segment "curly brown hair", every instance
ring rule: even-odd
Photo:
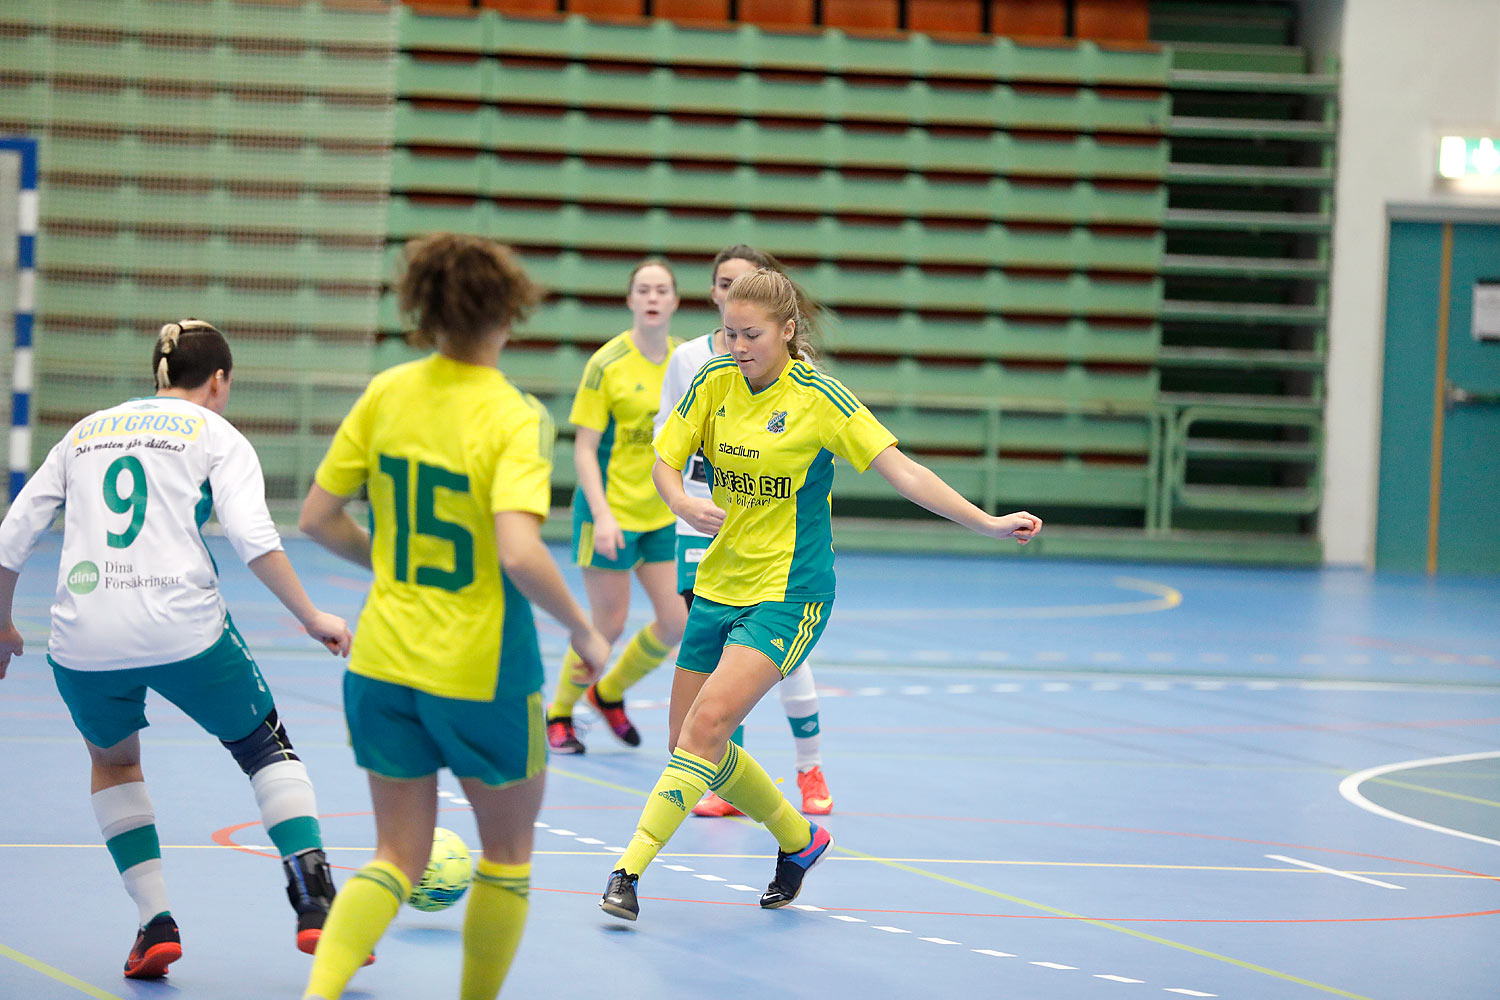
[[[424,347],[436,346],[439,334],[459,347],[470,345],[500,326],[508,326],[529,316],[544,297],[546,291],[529,277],[513,249],[488,238],[459,233],[438,233],[410,240],[403,249],[401,271],[395,284],[401,317],[412,326],[406,336],[409,343]]]

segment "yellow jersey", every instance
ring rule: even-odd
[[[608,505],[622,531],[647,532],[673,524],[676,519],[656,490],[650,474],[655,456],[652,446],[652,430],[670,355],[680,341],[668,338],[668,354],[659,365],[650,361],[636,348],[627,330],[608,341],[588,360],[568,418],[573,424],[602,432],[597,454]],[[582,488],[575,491],[574,502],[587,522],[594,520]]]
[[[549,508],[553,423],[539,402],[515,388],[498,370],[434,355],[378,373],[343,421],[315,476],[319,486],[337,496],[350,496],[366,484],[373,517],[372,556],[374,580],[355,634],[349,669],[358,674],[450,698],[487,701],[498,695],[527,694],[540,689],[542,674],[531,607],[500,570],[493,516],[502,511],[523,511],[545,517]]]
[[[668,465],[681,469],[701,446],[709,468],[713,502],[727,513],[724,523],[698,565],[694,594],[724,605],[746,606],[764,601],[813,602],[832,600],[835,588],[831,526],[831,488],[835,455],[862,473],[879,453],[896,443],[895,437],[838,381],[793,358],[775,382],[754,393],[730,356],[713,359],[701,369],[655,439],[655,450]]]

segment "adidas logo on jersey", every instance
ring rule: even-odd
[[[642,383],[638,383],[635,388],[635,391],[640,392],[646,389]]]
[[[658,792],[657,794],[675,805],[681,810],[685,812],[686,808],[683,796],[680,790],[673,789]]]
[[[785,646],[783,640],[779,637],[773,637],[770,641],[776,648],[784,653],[785,651]]]

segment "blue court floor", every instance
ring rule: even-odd
[[[765,831],[745,821],[691,818],[641,881],[642,917],[633,925],[606,918],[595,906],[608,872],[663,764],[669,667],[649,676],[629,697],[647,745],[631,751],[596,724],[584,734],[587,756],[555,759],[537,837],[530,923],[504,995],[669,1000],[707,996],[840,998],[991,997],[1006,1000],[1141,1000],[1147,998],[1493,1000],[1500,988],[1500,580],[1433,580],[1352,572],[849,555],[839,557],[840,589],[829,628],[810,660],[822,697],[824,767],[835,799],[835,850],[791,908],[762,912],[755,901],[772,873],[775,844]],[[58,544],[49,538],[24,572],[16,609],[30,648],[0,684],[0,852],[7,904],[0,911],[0,998],[298,998],[310,959],[293,949],[293,919],[247,785],[227,753],[169,705],[153,700],[143,743],[184,956],[163,983],[129,983],[118,971],[134,935],[135,912],[101,843],[87,797],[87,760],[42,659]],[[271,684],[290,734],[311,769],[339,879],[368,859],[374,835],[367,790],[344,740],[339,662],[314,647],[218,538],[213,541],[232,611]],[[405,909],[347,995],[371,1000],[457,996],[462,905],[435,915]],[[287,549],[318,602],[354,619],[365,587],[359,573],[296,540]],[[747,721],[747,746],[795,795],[791,734],[772,696]],[[447,776],[442,822],[475,844],[473,818]],[[565,639],[553,622],[538,621],[553,677]]]

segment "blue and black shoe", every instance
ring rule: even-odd
[[[613,916],[630,921],[636,921],[639,911],[636,891],[639,875],[628,873],[621,867],[610,874],[605,891],[599,905],[601,909]]]
[[[782,907],[794,901],[799,893],[806,873],[823,859],[834,841],[830,833],[815,823],[811,825],[811,840],[807,847],[795,853],[778,852],[775,876],[760,900],[761,907],[769,909]]]

